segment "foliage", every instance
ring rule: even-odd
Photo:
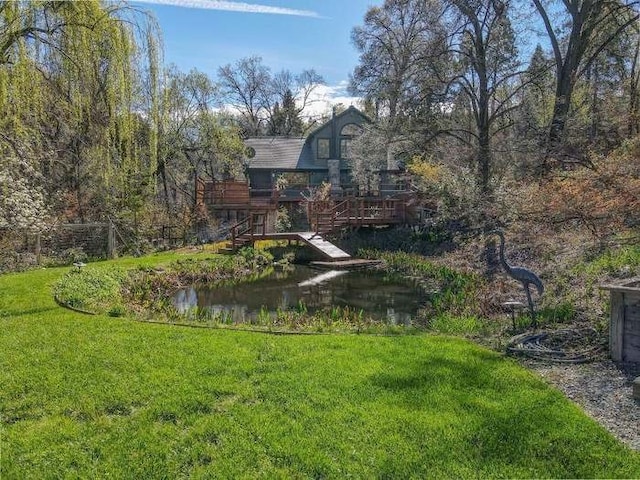
[[[58,203],[67,193],[75,198],[74,220],[101,219],[108,214],[124,208],[135,211],[153,192],[153,175],[155,171],[155,130],[157,126],[153,108],[157,99],[155,95],[158,78],[146,73],[155,69],[158,61],[153,21],[123,4],[104,4],[96,0],[79,2],[4,2],[0,10],[2,56],[0,60],[0,148],[5,154],[1,185],[13,180],[18,187],[12,194],[4,197],[13,211],[11,215],[21,223],[33,223],[33,219],[20,221],[16,208],[30,208],[41,223],[44,213],[42,194],[52,199],[47,206],[58,213],[67,207]],[[146,82],[149,96],[142,98],[136,96],[138,80]],[[148,107],[145,120],[137,113]]]
[[[371,195],[379,189],[380,177],[379,172],[388,168],[387,160],[390,155],[393,158],[395,151],[389,143],[384,133],[380,128],[366,125],[359,136],[352,140],[350,148],[350,159],[351,173],[353,180],[358,187],[361,194],[366,195]]]
[[[539,185],[531,186],[529,198],[536,198],[537,202],[522,201],[525,214],[533,214],[545,220],[548,224],[563,228],[568,225],[575,225],[587,229],[598,241],[603,242],[625,229],[637,229],[640,224],[640,139],[634,139],[606,157],[593,160],[594,169],[580,169],[564,172]]]
[[[593,2],[566,2],[558,9],[550,7],[540,0],[534,0],[533,2],[543,22],[553,50],[556,80],[555,91],[555,104],[549,130],[549,138],[552,148],[556,149],[563,138],[576,81],[581,78],[604,49],[617,39],[638,20],[638,15],[633,3],[604,0]]]
[[[292,226],[292,223],[290,218],[288,209],[285,207],[281,207],[276,211],[275,230],[277,232],[286,232],[290,230]]]
[[[45,193],[42,187],[42,177],[34,167],[34,161],[33,157],[20,151],[17,146],[15,152],[5,144],[0,144],[0,230],[13,230],[33,232],[38,232],[44,229],[48,217],[49,209],[45,200]]]
[[[74,268],[56,282],[53,288],[54,295],[61,302],[75,308],[96,313],[103,313],[120,310],[124,300],[121,291],[121,285],[127,276],[124,270],[112,267],[99,267],[89,266],[84,268]]]
[[[257,55],[240,59],[234,65],[228,64],[218,69],[219,83],[227,103],[233,107],[240,117],[240,127],[247,138],[266,134],[296,136],[303,135],[302,111],[312,102],[312,93],[325,81],[312,69],[303,71],[296,76],[286,69],[272,75],[269,68],[262,63],[262,58]]]
[[[392,275],[398,275],[404,278],[416,278],[427,298],[427,306],[421,316],[428,325],[435,319],[440,318],[439,323],[446,322],[446,318],[464,317],[478,313],[478,303],[477,292],[482,286],[482,282],[479,276],[469,273],[458,272],[446,266],[436,264],[419,255],[400,252],[380,252],[363,250],[358,253],[364,258],[380,258],[383,262],[382,269]],[[472,325],[475,330],[475,324],[467,322],[467,325]],[[461,319],[455,318],[456,323]]]

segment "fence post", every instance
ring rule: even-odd
[[[115,258],[115,227],[112,220],[109,218],[107,237],[107,258],[111,259]]]
[[[35,253],[37,266],[41,264],[41,234],[39,231],[36,235]]]

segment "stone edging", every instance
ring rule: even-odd
[[[53,295],[53,297],[55,301],[60,307],[68,309],[77,313],[79,313],[87,315],[97,315],[97,313],[77,308],[70,305],[65,302],[61,301],[57,296],[58,295]]]

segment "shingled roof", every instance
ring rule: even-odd
[[[267,170],[327,170],[327,164],[326,159],[315,160],[312,145],[317,134],[324,138],[333,138],[333,154],[337,155],[336,151],[339,147],[337,132],[347,123],[354,123],[359,124],[371,122],[369,118],[353,106],[351,106],[342,112],[334,116],[311,133],[307,138],[275,137],[259,137],[246,139],[244,143],[248,148],[252,148],[255,153],[249,160],[248,167],[252,170],[262,169]],[[340,169],[349,169],[349,161],[346,159],[340,159]]]
[[[249,169],[278,169],[282,170],[305,169],[324,169],[320,166],[314,165],[311,149],[305,138],[273,137],[263,137],[259,138],[250,138],[245,141],[245,146],[255,149],[255,156],[249,159]]]

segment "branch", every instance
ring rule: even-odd
[[[533,0],[534,3],[543,20],[546,29],[553,49],[557,69],[559,72],[562,68],[563,60],[559,44],[556,36],[547,13],[542,5],[540,0]]]

